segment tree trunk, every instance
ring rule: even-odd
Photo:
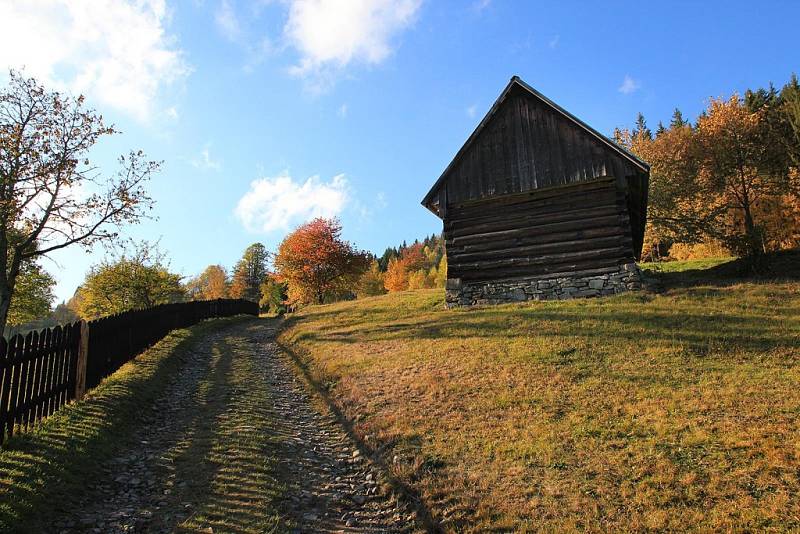
[[[748,255],[754,258],[760,256],[763,251],[762,239],[753,219],[749,203],[745,203],[744,208],[745,227],[748,244]]]
[[[11,299],[11,290],[7,287],[0,287],[0,335],[4,335],[7,321],[8,314],[10,309]]]
[[[748,250],[748,260],[750,271],[755,274],[761,274],[766,270],[765,261],[765,257],[763,253],[763,239],[759,231],[754,222],[751,211],[749,202],[745,202],[743,206]]]

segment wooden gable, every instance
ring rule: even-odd
[[[566,185],[608,177],[614,177],[622,190],[635,189],[633,204],[646,204],[647,177],[650,167],[539,93],[515,76],[422,202],[430,210],[442,218],[448,206],[457,205],[465,202]],[[632,211],[644,213],[644,206],[631,206]]]

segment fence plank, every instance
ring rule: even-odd
[[[40,336],[40,346],[39,350],[40,354],[40,369],[37,378],[37,384],[35,390],[35,399],[34,413],[32,417],[34,422],[38,422],[42,419],[44,411],[45,397],[47,389],[46,379],[47,375],[47,367],[49,360],[49,349],[52,329],[44,329]]]
[[[19,382],[17,388],[17,398],[14,409],[14,426],[19,427],[22,422],[23,410],[26,400],[26,395],[28,379],[28,372],[30,361],[28,357],[30,351],[33,334],[30,331],[24,338],[21,344],[21,350],[19,350],[20,344],[18,344],[19,377]]]
[[[55,390],[57,382],[56,380],[57,358],[57,348],[61,342],[62,332],[62,327],[59,325],[52,330],[51,341],[48,353],[48,366],[47,377],[48,391],[46,404],[47,408],[46,415],[49,416],[55,412]]]
[[[12,337],[8,339],[0,338],[0,445],[18,429],[26,430],[54,413],[71,400],[82,398],[87,390],[95,386],[104,378],[175,329],[189,326],[209,318],[243,314],[258,315],[257,303],[242,300],[218,299],[213,301],[201,301],[166,304],[143,310],[129,311],[89,322],[81,321]]]
[[[0,444],[3,443],[5,435],[5,427],[8,410],[11,371],[11,365],[8,356],[8,341],[3,337],[0,341]]]
[[[85,394],[86,388],[86,379],[89,333],[88,323],[83,319],[80,323],[80,331],[76,371],[75,400],[81,400]]]
[[[10,437],[13,433],[13,427],[14,409],[16,405],[16,385],[18,381],[18,374],[16,358],[16,347],[21,338],[18,336],[14,336],[8,341],[7,352],[7,369],[4,377],[5,389],[4,394],[7,399],[7,408],[4,420],[1,423],[3,427],[3,433]]]

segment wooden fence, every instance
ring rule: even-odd
[[[142,310],[131,311],[87,322],[83,321],[29,333],[25,336],[16,335],[7,340],[0,337],[0,445],[18,429],[27,429],[54,412],[73,399],[80,399],[85,391],[94,387],[128,361],[175,329],[189,326],[209,318],[245,314],[258,315],[258,304],[246,300],[218,299],[218,300],[168,304]]]

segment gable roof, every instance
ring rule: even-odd
[[[515,75],[511,79],[505,88],[484,117],[431,188],[421,202],[428,209],[438,215],[431,205],[432,199],[450,172],[465,154],[505,101],[511,91],[516,87],[520,87],[527,93],[541,101],[553,110],[567,119],[611,149],[644,171],[649,172],[650,168],[648,164],[620,146],[616,143],[587,124],[542,94]]]

